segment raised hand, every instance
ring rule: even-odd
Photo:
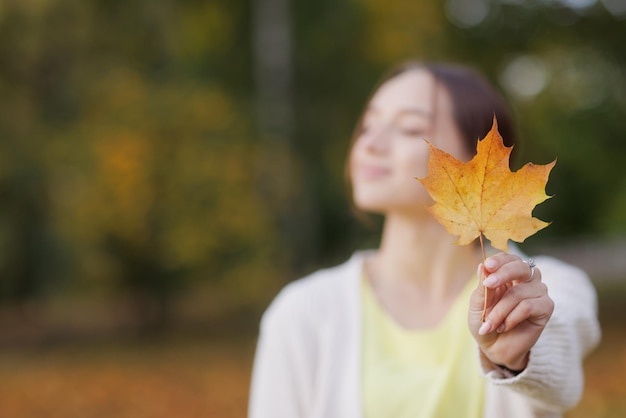
[[[479,285],[471,295],[468,319],[470,330],[485,357],[494,364],[516,371],[521,371],[526,367],[530,351],[538,339],[551,316],[554,308],[554,303],[548,294],[547,286],[542,282],[540,269],[514,255],[506,253],[500,253],[486,259],[478,268]],[[485,288],[489,289],[487,295],[485,321],[482,321]]]

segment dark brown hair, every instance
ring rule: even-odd
[[[498,130],[503,138],[505,145],[511,146],[518,142],[511,113],[504,99],[491,85],[486,79],[470,68],[452,64],[409,61],[391,69],[379,82],[370,97],[386,82],[408,71],[415,70],[425,70],[433,76],[437,84],[445,89],[450,96],[453,110],[453,118],[471,156],[475,154],[477,141],[485,136],[492,126],[494,114],[497,118]],[[361,115],[352,139],[354,141],[361,131],[362,117]]]

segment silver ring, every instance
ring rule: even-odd
[[[529,266],[530,270],[530,274],[528,279],[526,280],[529,281],[533,278],[535,270],[536,265],[534,260],[531,258],[527,259],[529,260],[522,261],[525,263]]]

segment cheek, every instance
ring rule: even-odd
[[[411,173],[411,179],[419,178],[423,178],[427,176],[428,170],[428,157],[424,158],[414,159],[407,162],[407,166]]]
[[[428,165],[429,153],[426,143],[423,147],[418,147],[418,149],[411,149],[399,150],[396,160],[396,169],[394,172],[397,182],[402,188],[405,200],[410,201],[416,201],[422,204],[425,202],[430,202],[429,196],[422,184],[417,180],[427,176],[428,172]]]
[[[346,162],[346,167],[345,173],[349,182],[353,183],[355,175],[355,166],[357,162],[358,164],[359,158],[359,153],[355,144],[354,143],[349,152],[347,161]]]
[[[395,172],[399,175],[416,182],[415,178],[422,178],[426,176],[428,171],[428,166],[429,152],[427,144],[424,142],[420,142],[420,144],[406,147],[399,147],[395,156]]]
[[[441,124],[441,127],[438,131],[438,135],[435,136],[432,141],[433,145],[448,153],[457,159],[464,162],[468,161],[473,157],[473,153],[468,151],[468,144],[462,137],[455,125],[452,122],[447,124]]]

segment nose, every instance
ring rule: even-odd
[[[391,126],[387,124],[380,127],[366,135],[365,142],[365,146],[368,151],[376,153],[382,153],[387,151],[389,147],[389,142],[391,131]]]

